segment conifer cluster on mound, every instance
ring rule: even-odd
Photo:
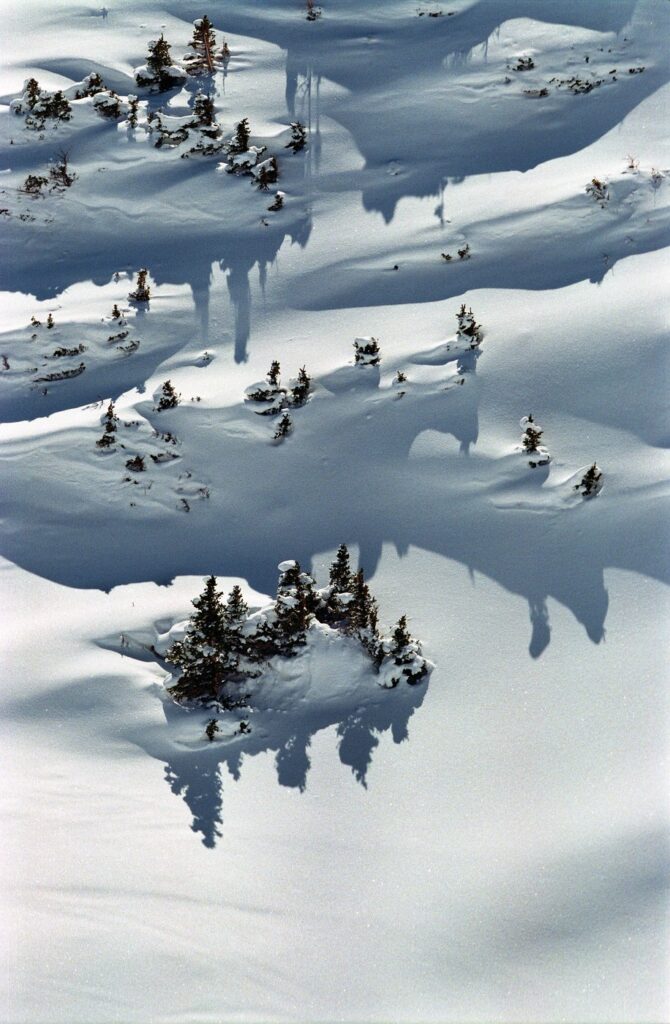
[[[58,90],[53,93],[41,89],[36,79],[30,78],[25,82],[23,91],[20,97],[13,99],[10,104],[10,108],[15,115],[24,115],[26,127],[35,130],[43,130],[48,119],[57,123],[61,121],[69,121],[71,117],[71,107],[62,90]]]
[[[171,55],[171,47],[162,34],[158,40],[149,41],[146,63],[135,70],[135,81],[139,87],[150,89],[155,92],[162,92],[167,91],[183,84],[187,77],[186,72],[173,62]]]
[[[213,75],[218,72],[224,70],[230,58],[229,45],[224,41],[220,47],[217,45],[215,32],[212,23],[207,14],[193,22],[194,26],[193,36],[188,45],[191,51],[183,57],[183,61],[187,73],[191,76]]]
[[[265,380],[249,386],[245,391],[246,400],[263,406],[256,414],[266,416],[275,416],[283,413],[273,436],[273,441],[280,442],[293,431],[293,421],[288,410],[304,406],[310,400],[312,389],[312,381],[305,368],[301,367],[296,378],[291,379],[288,386],[282,386],[280,379],[280,363],[274,359]]]
[[[391,688],[402,682],[418,683],[428,675],[432,666],[422,655],[420,643],[409,634],[405,615],[401,618],[391,634],[384,637],[379,631],[377,605],[365,581],[363,569],[352,572],[348,548],[342,543],[331,567],[327,586],[318,590],[314,580],[294,559],[280,563],[276,597],[274,603],[250,615],[238,585],[234,587],[225,603],[214,576],[208,578],[203,593],[193,601],[196,612],[191,616],[183,637],[170,646],[165,659],[181,669],[181,676],[168,689],[177,702],[217,703],[224,708],[243,706],[251,699],[244,683],[263,675],[263,667],[271,658],[294,658],[309,642],[310,630],[333,630],[341,636],[357,640],[369,656],[381,686]]]

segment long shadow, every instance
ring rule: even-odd
[[[351,711],[338,706],[304,710],[304,704],[298,704],[293,712],[251,714],[251,733],[240,733],[231,722],[225,724],[231,734],[222,742],[216,740],[195,751],[172,752],[166,760],[165,777],[173,793],[183,798],[192,815],[192,830],[200,834],[203,845],[212,849],[223,832],[223,767],[232,779],[239,780],[245,759],[264,753],[274,753],[278,785],[304,792],[311,763],[308,751],[314,736],[325,729],[336,727],[340,762],[351,769],[356,781],[367,788],[367,775],[375,749],[384,733],[389,732],[396,745],[408,739],[408,722],[423,702],[427,685],[402,685],[391,691],[380,689],[371,675],[369,702]],[[184,714],[182,709],[166,702],[165,709],[168,724]],[[150,743],[144,748],[153,756],[165,761],[165,754]]]

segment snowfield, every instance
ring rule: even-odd
[[[4,7],[5,57],[0,75],[0,390],[2,662],[2,1022],[64,1024],[159,1021],[664,1022],[670,1018],[668,867],[668,336],[670,5],[664,0],[448,0],[324,0],[314,22],[298,0],[115,1],[108,7],[28,0]],[[225,592],[238,583],[254,615],[274,598],[277,564],[295,558],[323,586],[342,542],[373,588],[386,634],[403,613],[434,670],[418,684],[387,688],[358,643],[318,623],[295,658],[273,658],[254,687],[253,707],[224,712],[212,742],[204,732],[212,710],[178,705],[168,696],[166,650],[182,634],[204,577],[214,573]],[[164,35],[179,66],[204,12],[231,53],[211,78],[171,74],[175,87],[163,93],[137,87],[134,71],[147,68],[147,43]],[[71,119],[31,127],[23,83],[32,78],[71,103]],[[192,124],[197,92],[214,99],[215,127]],[[250,148],[229,155],[224,147],[243,117],[250,122]],[[584,499],[579,486],[594,462],[602,473],[597,496]],[[302,366],[313,380],[308,401],[289,404]],[[110,400],[118,418],[113,445],[98,446]],[[74,98],[94,72],[120,100],[107,93]],[[281,363],[281,384],[258,399],[273,359]],[[141,269],[148,270],[149,302],[130,300]],[[308,127],[306,148],[287,149],[294,121]],[[521,446],[529,422],[543,432],[534,456]],[[175,408],[157,408],[167,380],[180,398]],[[258,189],[274,156],[279,181]],[[283,413],[290,413],[291,432],[274,438]],[[140,99],[134,128],[127,96]]]

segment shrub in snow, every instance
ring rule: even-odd
[[[55,321],[52,314],[50,312],[47,317],[46,324],[47,329],[52,329],[55,325]]]
[[[150,300],[150,288],[147,282],[148,270],[142,267],[138,272],[136,287],[128,296],[129,300],[134,303],[148,303]]]
[[[291,132],[291,138],[285,147],[291,149],[295,154],[305,148],[307,140],[307,131],[305,125],[300,122],[294,122],[290,124]]]
[[[170,53],[170,46],[162,34],[157,41],[150,41],[148,45],[148,55],[145,65],[136,69],[134,76],[138,86],[151,89],[158,92],[164,92],[179,86],[185,81],[187,76],[185,71],[173,63]]]
[[[474,349],[480,345],[483,335],[481,325],[476,323],[471,307],[467,311],[464,303],[457,314],[458,326],[457,333],[457,337],[468,345],[469,348]]]
[[[91,72],[83,81],[82,86],[75,92],[75,99],[82,99],[88,97],[92,97],[106,89],[106,87],[100,74],[96,72]]]
[[[588,186],[587,184],[585,191],[603,208],[609,200],[609,191],[606,183],[594,177]]]
[[[275,360],[271,365],[265,381],[258,382],[249,386],[245,391],[246,400],[261,403],[271,403],[269,407],[262,411],[262,415],[272,415],[280,411],[283,407],[287,392],[286,388],[282,387],[280,383],[280,363]]]
[[[111,317],[116,320],[121,320],[122,316],[121,312],[117,304],[114,304],[112,312]]]
[[[247,613],[246,605],[235,597],[232,602],[234,610],[241,609],[241,620],[230,616],[232,593],[224,607],[221,593],[217,588],[217,577],[209,576],[202,594],[192,602],[195,610],[189,621],[184,638],[170,646],[165,659],[181,669],[181,676],[169,691],[176,700],[198,702],[216,700],[225,708],[244,706],[248,702],[242,687],[245,674],[240,665],[241,652],[244,648],[242,633],[242,623]]]
[[[534,419],[532,415],[530,414],[520,419],[520,426],[524,432],[522,436],[522,445],[525,452],[533,456],[529,463],[532,468],[547,465],[551,460],[548,450],[539,443],[541,439],[544,431]]]
[[[71,186],[76,179],[76,175],[70,171],[69,162],[69,155],[67,151],[61,150],[58,154],[56,160],[50,169],[49,174],[51,184],[53,189],[62,190]]]
[[[155,408],[160,411],[177,407],[180,401],[180,396],[175,390],[170,380],[166,380],[162,385],[160,397]]]
[[[274,435],[273,436],[273,440],[277,441],[281,441],[293,431],[293,423],[289,414],[285,412],[278,424]]]
[[[268,191],[270,185],[277,182],[279,172],[276,157],[272,156],[255,166],[252,171],[252,175],[256,179],[256,183],[259,190]]]
[[[306,0],[306,20],[313,22],[322,16],[322,11],[320,7],[316,6],[314,0]]]
[[[211,75],[223,69],[229,58],[229,50],[225,42],[222,48],[217,49],[216,37],[212,23],[206,14],[195,21],[192,39],[188,45],[192,52],[184,56],[183,61],[187,73],[192,76]]]
[[[383,639],[380,643],[378,656],[379,662],[380,685],[387,687],[394,687],[403,681],[413,684],[419,683],[429,672],[430,666],[427,660],[422,656],[420,642],[412,637],[407,630],[406,616],[401,616],[391,636]]]
[[[194,143],[187,153],[181,154],[183,158],[195,153],[210,155],[220,152],[224,146],[222,138],[223,132],[216,120],[214,103],[209,95],[200,92],[194,97],[193,118],[186,129],[188,139]]]
[[[126,468],[134,472],[141,472],[145,471],[145,461],[143,456],[138,454],[125,462]]]
[[[85,364],[82,361],[78,366],[72,369],[53,372],[36,378],[34,380],[39,383],[57,381],[69,379],[77,377],[83,373],[86,368]]]
[[[283,208],[284,204],[285,193],[278,190],[275,194],[275,196],[272,204],[267,207],[268,211],[273,212],[279,211]]]
[[[378,340],[373,337],[359,337],[354,340],[355,358],[355,364],[365,366],[378,366],[380,362],[381,356]]]
[[[213,741],[216,735],[219,731],[218,723],[216,719],[209,720],[205,729],[205,734],[207,738],[210,742]]]
[[[402,384],[407,382],[407,378],[406,374],[402,371],[398,370],[395,377],[393,381],[394,384]]]
[[[466,260],[471,258],[471,252],[469,244],[467,244],[462,248],[457,250],[458,256],[460,260]]]
[[[49,185],[47,177],[30,174],[26,177],[22,189],[22,191],[30,195],[36,196],[42,194],[42,189]]]
[[[589,467],[579,483],[575,486],[575,490],[579,490],[585,499],[597,496],[600,492],[604,482],[603,473],[598,467],[596,462]]]
[[[104,432],[101,438],[96,442],[96,446],[100,448],[107,448],[112,446],[115,442],[115,433],[117,429],[118,418],[115,413],[114,401],[110,399],[103,421]]]

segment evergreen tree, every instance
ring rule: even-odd
[[[274,440],[281,440],[292,432],[293,426],[292,420],[289,414],[286,412],[282,417],[277,426],[274,436]]]
[[[267,380],[271,387],[276,389],[280,387],[280,364],[277,360],[273,360],[267,375]]]
[[[137,281],[135,290],[129,293],[128,299],[137,303],[150,302],[150,288],[147,282],[148,270],[144,268],[138,271]]]
[[[276,212],[280,210],[284,207],[284,203],[285,193],[278,190],[275,195],[274,199],[271,205],[267,207],[269,212]]]
[[[329,577],[330,586],[337,592],[349,592],[352,584],[352,573],[350,563],[350,557],[347,545],[342,543],[339,547],[334,560],[330,568]]]
[[[306,632],[312,617],[312,609],[315,604],[314,582],[310,576],[302,571],[298,561],[288,561],[280,564],[280,574],[275,605],[275,620],[273,624],[273,639],[276,652],[288,657],[295,653],[295,647],[306,644]]]
[[[382,642],[380,650],[382,659],[386,664],[386,675],[389,685],[395,685],[403,679],[409,683],[414,684],[419,682],[428,674],[428,665],[422,656],[420,643],[411,636],[407,628],[406,616],[401,616],[390,638]]]
[[[254,175],[258,189],[262,191],[268,191],[271,184],[275,184],[278,179],[278,166],[276,157],[271,156],[254,169]]]
[[[221,592],[217,588],[217,578],[211,575],[207,580],[203,593],[192,602],[196,611],[191,617],[184,639],[173,644],[167,653],[166,660],[182,668],[182,676],[169,692],[178,700],[198,701],[216,699],[226,707],[240,706],[245,700],[241,693],[230,686],[239,662],[239,656],[229,647],[230,633],[227,626]]]
[[[476,323],[471,307],[468,311],[464,303],[457,314],[458,325],[458,329],[457,333],[459,338],[464,341],[473,349],[478,347],[482,339],[482,330],[481,325]]]
[[[375,338],[358,338],[354,340],[355,356],[355,363],[358,365],[366,365],[375,366],[379,365],[381,358],[380,348],[378,342]]]
[[[596,496],[602,488],[603,484],[603,474],[595,462],[589,468],[582,478],[579,484],[575,485],[575,489],[581,491],[583,497],[588,498]]]
[[[228,597],[224,610],[224,620],[226,631],[228,649],[236,659],[235,668],[239,668],[240,658],[247,652],[247,642],[242,630],[248,616],[249,610],[244,600],[240,586],[235,584]]]
[[[84,80],[82,84],[82,88],[75,93],[75,99],[80,99],[94,96],[105,89],[106,87],[100,74],[96,72],[91,72]]]
[[[138,454],[125,462],[126,468],[134,472],[141,472],[145,471],[145,461],[143,456]]]
[[[299,369],[296,383],[291,387],[291,405],[298,407],[304,405],[307,401],[311,393],[311,379],[307,373],[305,367]]]
[[[248,151],[250,138],[250,126],[247,118],[243,118],[235,127],[235,133],[231,141],[228,146],[229,153],[234,154],[240,154]]]
[[[67,121],[71,119],[71,106],[60,89],[51,96],[47,102],[46,116],[58,120]]]
[[[137,96],[129,94],[127,98],[128,102],[128,126],[134,129],[138,127],[139,100]]]
[[[195,95],[193,108],[194,118],[194,123],[197,127],[204,128],[210,128],[215,124],[216,120],[214,102],[209,95],[200,92]]]
[[[377,602],[372,596],[368,586],[365,581],[363,568],[354,575],[351,589],[353,600],[348,607],[348,631],[357,636],[372,658],[376,659],[378,653],[380,640],[378,630],[378,623]]]
[[[210,742],[214,740],[219,731],[218,723],[216,719],[210,719],[207,724],[205,730],[205,734]]]
[[[46,328],[50,329],[54,328],[55,324],[55,321],[53,316],[50,312],[47,317],[46,324]]]
[[[529,453],[534,453],[538,451],[541,438],[544,432],[534,420],[531,413],[527,417],[523,417],[520,424],[524,430],[522,441],[523,448]]]
[[[290,124],[291,130],[291,140],[286,144],[285,148],[292,149],[295,154],[305,148],[307,140],[307,133],[305,125],[300,122],[296,122]]]
[[[224,60],[222,51],[217,53],[215,32],[212,23],[206,14],[194,22],[193,38],[188,45],[193,52],[184,57],[184,61],[188,74],[194,76],[214,74],[220,70]]]
[[[160,397],[156,409],[160,411],[177,407],[180,401],[180,396],[175,390],[170,380],[166,380],[162,385]]]
[[[104,431],[102,436],[96,443],[97,447],[104,448],[109,447],[113,445],[115,441],[114,435],[117,429],[118,418],[115,413],[115,409],[113,400],[111,400],[107,408],[103,422]]]
[[[113,319],[117,320],[121,319],[122,315],[117,304],[114,304],[111,316]]]
[[[186,77],[185,73],[173,63],[170,52],[171,48],[161,33],[159,40],[148,43],[148,54],[145,67],[138,69],[135,74],[135,82],[142,87],[150,87],[160,92],[166,91],[180,84]]]

